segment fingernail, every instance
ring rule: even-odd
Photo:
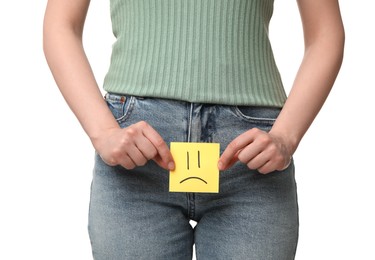
[[[175,165],[174,162],[170,162],[169,164],[168,162],[168,169],[170,170],[174,170],[175,169]]]

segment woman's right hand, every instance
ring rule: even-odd
[[[90,138],[95,148],[104,161],[110,165],[120,165],[128,169],[143,165],[149,160],[153,160],[162,167],[170,170],[174,170],[174,161],[167,145],[159,134],[146,122],[140,122],[123,129],[119,127],[107,105],[97,84],[83,47],[82,37],[85,20],[90,1],[86,0],[49,0],[47,5],[44,22],[44,31],[43,35],[44,51],[49,65],[59,88],[65,99]]]
[[[103,131],[101,135],[93,141],[94,146],[102,159],[105,163],[111,166],[120,165],[127,169],[132,169],[138,166],[143,166],[150,160],[154,160],[158,165],[167,170],[173,170],[175,166],[174,163],[173,158],[167,145],[161,136],[148,123],[141,121],[126,128],[111,128]]]

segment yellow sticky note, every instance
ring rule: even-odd
[[[219,159],[220,149],[220,144],[216,143],[195,143],[171,142],[170,149],[175,162],[175,171],[170,171],[169,186],[169,192],[191,192],[214,193],[219,193],[219,171],[217,165]]]

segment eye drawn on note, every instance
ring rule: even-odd
[[[219,172],[217,166],[219,155],[220,145],[216,143],[183,143],[171,142],[171,152],[175,161],[176,166],[175,170],[170,172],[170,192],[202,192],[217,193],[219,186]]]

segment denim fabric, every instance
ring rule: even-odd
[[[195,243],[197,260],[221,259],[286,260],[294,259],[298,237],[298,209],[293,162],[286,170],[263,175],[238,162],[230,169],[220,172],[220,190],[219,194],[193,193],[169,193],[168,172],[151,161],[144,166],[131,170],[127,170],[119,166],[113,167],[108,166],[96,155],[92,185],[89,218],[89,232],[92,245],[93,256],[97,260],[146,259],[175,260],[192,259],[192,248]],[[141,120],[148,122],[153,128],[157,130],[167,143],[174,142],[215,142],[221,144],[221,153],[236,136],[254,127],[269,131],[280,110],[279,108],[226,106],[209,104],[200,104],[169,100],[144,98],[106,94],[107,103],[121,127],[126,127]],[[198,223],[194,229],[189,223],[191,219]]]

